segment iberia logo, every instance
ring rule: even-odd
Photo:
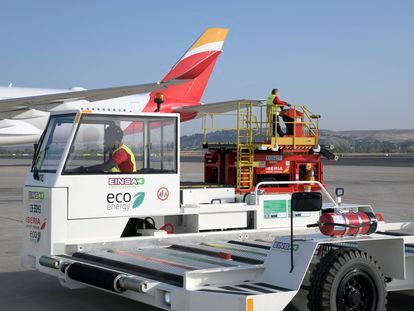
[[[132,208],[138,208],[143,202],[145,198],[145,192],[139,192],[134,195],[134,199],[133,203]]]
[[[26,227],[28,227],[32,229],[32,230],[29,231],[29,236],[31,241],[32,240],[34,242],[39,243],[40,240],[42,235],[42,231],[46,228],[47,223],[47,219],[45,218],[42,223],[41,223],[36,220],[32,220],[30,217],[30,221],[33,223],[38,223],[38,225],[26,225]]]
[[[44,230],[46,226],[47,221],[46,217],[40,227],[40,230]]]
[[[38,243],[40,241],[41,237],[41,232],[45,229],[47,222],[47,220],[46,217],[40,227],[40,230],[42,231],[38,232],[38,233],[36,242]]]

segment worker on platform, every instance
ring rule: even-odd
[[[283,109],[284,107],[288,107],[292,106],[288,103],[284,101],[280,100],[279,96],[278,95],[278,89],[274,88],[276,89],[272,89],[271,94],[268,96],[267,101],[267,108],[268,122],[271,123],[271,135],[273,136],[275,135],[275,131],[277,128],[277,132],[280,137],[284,136],[284,134],[280,126],[280,121],[279,114]]]
[[[110,153],[110,157],[107,161],[102,164],[86,167],[81,167],[80,170],[87,173],[103,172],[124,173],[131,173],[136,172],[136,164],[135,157],[131,149],[122,142],[123,138],[123,132],[121,128],[115,124],[111,124],[105,129],[104,136],[104,154]]]

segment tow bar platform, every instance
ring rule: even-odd
[[[69,245],[67,249],[82,249],[71,254],[49,257],[41,257],[40,263],[44,272],[56,274],[63,285],[72,288],[78,288],[86,285],[95,287],[169,310],[193,310],[196,305],[199,310],[209,310],[213,307],[229,310],[265,310],[268,303],[277,304],[279,310],[283,310],[297,295],[300,289],[308,281],[306,275],[313,258],[330,247],[354,249],[368,247],[372,242],[395,251],[393,263],[401,262],[400,269],[391,268],[390,264],[381,262],[388,275],[392,272],[395,277],[404,277],[404,238],[387,235],[362,236],[358,238],[350,237],[346,239],[328,239],[319,234],[303,234],[295,237],[293,247],[293,270],[290,272],[290,236],[282,236],[283,232],[270,231],[266,232],[250,232],[249,238],[233,239],[238,234],[232,233],[225,237],[215,233],[208,233],[202,239],[209,242],[192,242],[193,236],[177,238],[178,243],[171,244],[167,243],[175,240],[171,237],[162,242],[154,237],[143,239],[147,241],[128,241],[120,244],[118,248],[100,243],[80,245]]]

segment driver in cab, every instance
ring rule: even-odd
[[[122,142],[123,138],[123,132],[121,128],[114,124],[112,124],[106,128],[104,134],[104,154],[110,153],[110,157],[107,161],[101,164],[87,167],[80,167],[80,171],[87,173],[100,173],[104,172],[121,173],[131,173],[136,172],[136,164],[135,157],[131,149]]]

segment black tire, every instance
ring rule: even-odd
[[[386,311],[387,295],[384,275],[375,260],[365,252],[356,249],[344,248],[331,250],[326,256],[322,257],[320,261],[316,266],[311,275],[310,282],[311,287],[308,296],[308,310],[313,311]]]
[[[291,303],[290,303],[282,310],[285,311],[298,311],[298,309]]]

